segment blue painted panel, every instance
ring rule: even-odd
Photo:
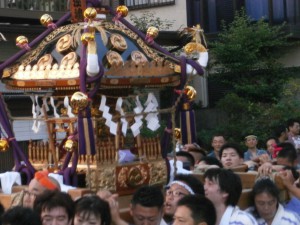
[[[286,15],[287,13],[287,21],[292,23],[295,22],[297,14],[297,12],[298,10],[298,16],[300,19],[299,15],[300,11],[300,9],[297,10],[297,3],[296,5],[297,1],[298,0],[286,0],[287,4]],[[298,2],[298,6],[299,8],[299,3]]]
[[[208,18],[209,28],[209,32],[216,32],[217,30],[217,23],[216,19],[217,17],[216,13],[217,15],[216,8],[216,0],[208,0]]]
[[[284,0],[273,0],[273,20],[274,22],[278,22],[280,23],[284,21]]]
[[[268,0],[246,0],[246,12],[249,17],[254,20],[258,20],[262,18],[269,19],[268,10]]]

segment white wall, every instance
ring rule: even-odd
[[[38,132],[36,134],[32,129],[33,121],[31,120],[17,120],[12,122],[12,128],[15,135],[16,140],[18,141],[37,140],[48,140],[48,135],[47,128],[45,122],[42,122],[40,128]],[[66,134],[63,132],[59,132],[56,137],[58,141],[59,140],[64,139]],[[7,136],[2,127],[1,128],[1,129],[5,137],[7,137]]]

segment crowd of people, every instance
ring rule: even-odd
[[[300,225],[300,197],[299,174],[300,123],[296,120],[289,120],[287,126],[279,127],[275,135],[267,139],[265,149],[258,149],[258,139],[253,133],[245,138],[245,150],[239,144],[227,142],[225,137],[219,134],[212,137],[212,152],[207,152],[195,143],[184,145],[176,154],[176,160],[182,162],[182,169],[169,182],[165,187],[157,186],[142,186],[135,191],[128,207],[130,216],[128,220],[121,216],[118,194],[104,190],[100,190],[96,193],[84,196],[74,201],[68,194],[61,191],[60,184],[45,171],[38,171],[30,182],[27,189],[16,194],[9,209],[5,211],[0,207],[2,225],[107,225],[111,224],[120,225],[163,225],[170,224],[179,225],[184,224],[193,225],[226,225],[230,224],[261,225]],[[237,206],[242,193],[242,182],[240,176],[235,172],[237,167],[241,171],[257,174],[257,180],[253,186],[250,198],[251,203],[248,209],[242,210]],[[289,201],[280,203],[279,190],[274,181],[274,173],[281,178],[282,182],[289,194]],[[194,174],[203,173],[204,183]]]

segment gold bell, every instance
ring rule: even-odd
[[[179,128],[174,128],[175,139],[178,140],[182,139],[181,138],[181,129]]]
[[[154,39],[158,36],[159,32],[158,28],[154,27],[155,26],[150,26],[147,30],[147,36],[148,36]]]
[[[190,55],[199,52],[197,53],[202,52],[207,52],[207,50],[202,44],[194,42],[191,42],[187,44],[184,47],[184,52],[188,55]]]
[[[68,139],[65,143],[64,145],[64,149],[69,152],[72,152],[77,146],[77,142],[73,141],[72,139]]]
[[[189,101],[191,101],[195,100],[197,93],[198,92],[194,89],[195,88],[191,86],[186,86],[185,91],[185,92]]]
[[[89,41],[91,41],[95,40],[95,35],[93,33],[87,32],[85,33],[83,33],[81,37],[81,40],[84,45],[87,45]]]
[[[40,21],[40,22],[42,25],[47,27],[48,25],[53,23],[53,19],[51,15],[47,14],[45,14],[41,16]]]
[[[0,140],[0,152],[6,152],[9,148],[9,144],[7,139],[3,138],[1,139]]]
[[[128,14],[128,10],[127,6],[123,5],[121,5],[116,8],[116,12],[122,16],[122,17],[126,17]]]
[[[84,109],[88,106],[89,102],[88,96],[84,93],[80,92],[75,92],[72,96],[70,102],[70,106],[71,106],[73,110],[78,111],[79,109],[79,111]]]
[[[96,18],[97,14],[97,13],[96,9],[92,7],[88,7],[84,12],[84,14],[83,14],[86,19],[93,20]]]
[[[22,46],[23,45],[28,44],[28,39],[24,36],[18,36],[16,39],[16,43],[18,46]]]

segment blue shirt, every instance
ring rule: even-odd
[[[207,154],[208,157],[212,157],[217,158],[213,149],[209,154]]]
[[[244,154],[244,161],[247,161],[252,160],[252,155],[250,150],[247,150]],[[266,150],[257,149],[256,151],[256,155],[259,156],[259,155],[268,154]]]

